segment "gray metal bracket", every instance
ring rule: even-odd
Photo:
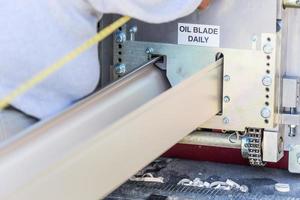
[[[189,77],[206,66],[214,62],[219,58],[224,56],[224,65],[222,85],[223,97],[219,100],[223,102],[222,113],[200,126],[203,128],[217,128],[227,130],[245,131],[245,127],[273,128],[279,122],[275,116],[278,111],[276,104],[276,89],[275,85],[277,81],[276,76],[276,35],[270,34],[263,34],[262,39],[261,50],[249,50],[192,46],[160,43],[134,41],[129,40],[122,42],[121,53],[116,51],[114,56],[118,62],[122,62],[123,67],[126,67],[126,72],[129,72],[142,65],[155,56],[163,56],[155,65],[167,70],[167,76],[171,84],[175,86],[183,80]],[[121,63],[117,63],[114,67],[119,67]]]

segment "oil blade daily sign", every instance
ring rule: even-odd
[[[193,45],[209,47],[219,47],[220,43],[220,26],[211,25],[193,24],[182,23],[178,23],[178,44],[189,45]]]

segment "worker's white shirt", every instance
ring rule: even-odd
[[[2,1],[0,7],[0,98],[4,97],[9,92],[43,68],[53,63],[96,33],[97,22],[100,18],[102,13],[118,13],[135,17],[150,22],[163,22],[172,20],[190,13],[200,4],[201,0],[25,0],[9,0],[7,1]],[[91,93],[95,88],[99,80],[99,67],[97,51],[97,47],[95,46],[42,83],[14,101],[12,105],[26,113],[39,118],[44,118],[52,115],[60,111],[77,100]]]

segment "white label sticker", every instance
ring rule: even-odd
[[[210,25],[192,24],[182,23],[178,23],[178,44],[189,45],[193,45],[211,47],[219,47],[220,41],[220,26]]]

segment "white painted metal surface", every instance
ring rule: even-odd
[[[34,179],[41,175],[55,163],[64,159],[69,156],[80,146],[92,138],[111,124],[118,120],[168,89],[169,85],[164,75],[155,67],[148,66],[139,70],[135,73],[104,89],[90,97],[80,102],[67,111],[49,121],[38,124],[20,135],[12,141],[0,148],[0,199],[1,199],[27,185]],[[106,150],[101,153],[109,154]],[[88,172],[90,170],[82,168]],[[84,183],[83,180],[78,182]]]
[[[224,56],[223,82],[222,93],[222,114],[216,116],[210,120],[203,124],[199,123],[199,127],[216,129],[244,131],[246,127],[255,127],[272,129],[279,122],[275,114],[279,113],[278,104],[278,97],[276,84],[278,75],[276,71],[277,66],[276,59],[277,48],[276,43],[276,35],[272,34],[262,34],[263,42],[260,50],[243,50],[237,49],[215,48],[168,44],[147,42],[129,41],[123,43],[121,60],[130,68],[137,66],[146,61],[148,56],[145,52],[147,48],[153,49],[153,55],[166,55],[166,62],[167,76],[171,84],[175,85],[186,78],[190,76],[198,70],[215,60],[218,53],[222,53]],[[266,44],[272,46],[272,51],[265,53],[263,48]],[[264,80],[267,76],[270,80],[267,86],[264,85]],[[228,119],[228,122],[224,123],[224,119]],[[210,87],[208,84],[207,88],[209,91]],[[229,79],[224,78],[228,75]],[[267,115],[261,114],[266,112]]]
[[[0,163],[0,199],[19,200],[51,200],[56,199],[69,200],[93,200],[102,198],[147,164],[160,155],[197,127],[198,123],[207,120],[220,111],[220,85],[222,61],[219,61],[207,67],[177,86],[169,90],[141,107],[142,101],[134,102],[139,98],[146,100],[152,98],[164,90],[164,87],[153,88],[149,82],[155,81],[162,77],[150,68],[143,69],[150,73],[150,77],[142,69],[146,76],[140,80],[144,83],[138,86],[141,74],[134,75],[137,80],[130,77],[124,80],[127,84],[117,84],[92,97],[65,113],[27,133],[26,138],[22,138],[2,151]],[[151,94],[150,88],[155,92],[145,98],[139,95]],[[205,90],[206,85],[212,85],[212,90]],[[133,100],[131,109],[126,106]],[[139,89],[144,88],[146,93]],[[200,112],[194,112],[196,108]]]
[[[263,161],[268,162],[277,162],[283,157],[284,153],[283,133],[283,131],[276,130],[274,131],[269,131],[265,130],[264,132],[263,145]]]

